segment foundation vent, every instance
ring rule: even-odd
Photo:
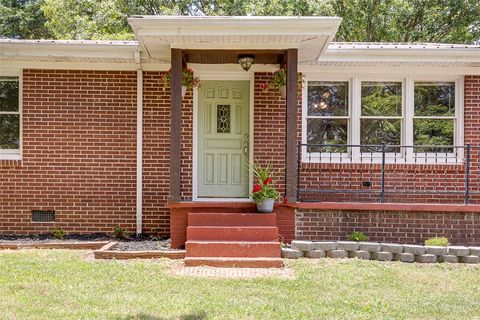
[[[54,222],[55,220],[55,211],[53,210],[32,210],[32,221],[35,222]]]

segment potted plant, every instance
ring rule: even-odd
[[[253,172],[255,179],[252,192],[251,197],[255,202],[257,207],[257,211],[263,213],[271,213],[273,210],[275,200],[280,199],[280,195],[279,191],[275,187],[273,170],[270,162],[264,168],[260,165],[253,163],[252,166]]]
[[[286,98],[286,92],[287,74],[287,70],[284,68],[279,68],[278,70],[274,71],[271,80],[267,82],[263,83],[260,84],[260,88],[263,92],[267,92],[270,90],[277,90],[279,91],[282,98]],[[303,77],[299,74],[297,78],[298,81],[303,81]]]
[[[181,77],[182,89],[182,97],[183,99],[187,91],[194,88],[199,87],[199,78],[194,76],[193,70],[190,68],[184,68],[182,71]],[[163,84],[164,90],[167,85],[170,85],[171,79],[171,69],[161,78],[161,83]]]

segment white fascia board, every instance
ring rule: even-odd
[[[480,67],[446,67],[402,66],[395,67],[383,66],[326,66],[304,65],[299,65],[299,72],[311,75],[333,74],[344,75],[359,75],[364,74],[387,75],[400,75],[404,76],[409,75],[480,75]]]
[[[231,17],[211,16],[205,17],[195,16],[131,16],[128,21],[135,33],[141,29],[157,29],[156,34],[168,34],[176,30],[175,34],[180,34],[180,31],[187,32],[197,30],[197,34],[200,30],[211,32],[217,30],[215,34],[229,34],[229,32],[239,33],[250,29],[257,34],[264,32],[271,32],[275,29],[277,34],[286,31],[304,32],[307,30],[315,30],[315,34],[322,29],[336,30],[340,24],[342,18],[334,17],[300,17],[272,16],[268,17],[264,16],[236,16]]]
[[[126,59],[130,59],[134,62],[135,51],[139,51],[139,45],[135,42],[125,44],[72,42],[42,41],[36,42],[32,41],[26,42],[20,41],[4,42],[0,41],[0,57],[58,57],[81,58],[116,59],[121,58]]]
[[[320,61],[335,61],[342,62],[346,61],[350,62],[355,61],[410,61],[433,62],[480,62],[480,48],[456,48],[434,49],[417,49],[413,48],[403,49],[329,49],[317,60]]]
[[[1,68],[33,69],[48,69],[71,70],[83,70],[124,71],[134,71],[138,69],[138,65],[134,63],[122,63],[84,62],[63,62],[41,61],[32,61],[10,60],[0,60]]]

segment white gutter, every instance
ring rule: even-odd
[[[136,231],[137,235],[142,233],[143,228],[142,224],[143,216],[143,73],[140,62],[140,52],[136,50],[135,55],[135,61],[138,65],[137,74],[137,116],[136,147],[136,171],[137,177],[136,182]]]

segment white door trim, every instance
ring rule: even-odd
[[[249,98],[249,161],[252,162],[253,160],[254,141],[253,136],[254,132],[253,128],[254,122],[254,72],[252,71],[247,72],[243,71],[212,72],[197,70],[194,66],[193,68],[195,76],[198,76],[201,81],[215,80],[232,81],[244,80],[245,81],[250,81]],[[192,176],[192,200],[195,201],[248,201],[248,198],[237,198],[233,199],[229,198],[197,198],[197,176],[198,172],[197,168],[198,162],[197,156],[198,146],[198,137],[197,133],[198,125],[198,88],[194,88],[193,91],[193,125],[192,123],[193,137]],[[251,169],[249,169],[249,182],[248,187],[251,191],[253,184],[253,173]]]

